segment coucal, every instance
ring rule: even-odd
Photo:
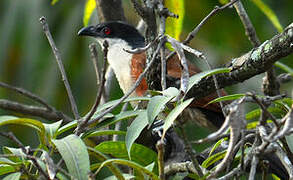
[[[146,58],[145,52],[137,54],[132,54],[124,50],[131,50],[145,46],[145,38],[139,33],[137,29],[130,25],[123,22],[112,21],[114,22],[107,22],[96,25],[83,28],[78,32],[78,35],[83,36],[89,36],[93,37],[102,45],[105,39],[109,42],[108,55],[108,63],[113,69],[122,91],[125,93],[132,87],[139,76],[143,71],[145,66]],[[210,101],[217,97],[216,93],[215,93],[196,101],[192,102],[188,111],[185,111],[185,114],[202,126],[212,128],[214,127],[219,128],[223,122],[224,118],[220,106],[216,103],[204,106]],[[167,62],[167,78],[175,81],[180,78],[181,74],[180,60],[177,55],[170,58]],[[131,96],[143,96],[148,89],[147,81],[144,78]],[[190,76],[191,76],[201,71],[194,64],[188,63]],[[222,96],[226,94],[222,89],[221,91]],[[169,82],[167,85],[172,86],[176,86]]]
[[[122,90],[125,94],[132,87],[139,76],[143,71],[145,66],[146,58],[145,52],[138,54],[132,54],[125,51],[143,47],[145,46],[145,38],[132,26],[123,22],[111,21],[113,22],[107,22],[101,23],[95,26],[83,27],[77,34],[81,36],[89,36],[93,37],[102,45],[105,39],[109,42],[108,55],[108,63],[113,69]],[[202,126],[211,128],[214,127],[219,128],[225,120],[221,110],[220,105],[216,103],[207,105],[206,104],[218,96],[214,93],[199,100],[192,102],[187,110],[184,111],[189,119],[194,122],[198,123]],[[184,145],[181,141],[171,129],[166,138],[171,146],[171,158],[176,159],[175,161],[184,161],[186,154],[179,154],[184,151],[183,147]],[[168,86],[176,86],[176,81],[180,78],[181,74],[180,60],[177,55],[175,55],[167,61],[167,76],[172,80],[167,83]],[[283,179],[288,179],[288,174],[278,158],[273,154],[269,156],[267,154],[263,159],[267,159],[270,163],[269,171],[271,171]],[[143,96],[148,89],[147,81],[144,78],[143,80],[132,95],[133,96]],[[191,76],[201,71],[193,63],[188,63],[190,77]],[[221,90],[221,95],[226,95],[225,91]],[[197,160],[201,161],[199,155]],[[151,143],[155,144],[156,140]],[[200,156],[204,157],[204,153]],[[167,146],[165,149],[168,150]]]

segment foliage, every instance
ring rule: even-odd
[[[177,119],[192,101],[193,99],[186,99],[177,88],[171,87],[163,91],[153,91],[154,96],[142,97],[134,97],[128,98],[120,104],[124,104],[128,102],[136,104],[142,100],[146,105],[135,109],[129,109],[122,111],[119,107],[112,112],[105,115],[102,120],[98,121],[79,136],[75,135],[74,129],[78,126],[80,120],[74,120],[71,122],[64,122],[61,120],[53,123],[43,122],[36,118],[17,116],[0,115],[0,127],[8,127],[12,124],[15,126],[22,126],[31,128],[38,136],[37,148],[33,148],[25,145],[18,144],[16,149],[14,145],[8,146],[3,146],[0,156],[0,176],[4,179],[37,179],[42,175],[42,171],[51,178],[57,177],[59,179],[86,179],[89,177],[97,177],[107,174],[107,179],[159,179],[159,164],[161,163],[158,158],[157,152],[150,148],[136,143],[135,142],[145,129],[151,128],[154,122],[158,120],[163,120],[163,129],[159,132],[162,134],[161,139],[164,141],[167,131],[176,125]],[[185,16],[190,12],[184,12],[188,9],[186,1],[168,0],[166,6],[173,12],[179,15],[179,19],[167,18],[166,33],[178,40],[182,32],[187,28],[184,26]],[[222,144],[227,143],[228,137],[222,137],[212,147],[206,159],[200,165],[206,169],[204,177],[208,176],[225,156],[227,153],[227,149],[218,151]],[[282,98],[272,102],[266,110],[279,120],[283,119],[289,112],[293,102],[291,98]],[[282,31],[282,26],[273,10],[261,0],[251,0],[268,18],[279,31]],[[232,70],[228,68],[218,68],[210,70],[204,71],[195,75],[190,78],[188,90],[190,89],[201,80],[207,77],[222,73],[228,73]],[[253,130],[258,126],[263,110],[259,107],[245,112],[245,117],[248,122],[247,127],[248,130]],[[96,5],[94,0],[87,0],[85,6],[83,16],[83,25],[86,26],[89,22]],[[91,118],[91,121],[120,101],[115,99],[99,106]],[[232,94],[215,99],[207,104],[237,100],[246,97],[246,94]],[[127,129],[117,130],[112,127],[121,122],[125,122],[131,120],[132,122]],[[293,74],[292,68],[279,62],[275,65],[287,73]],[[235,167],[241,160],[241,150],[236,152],[234,161],[231,163],[231,167]],[[251,148],[250,143],[243,144],[243,153],[246,155],[251,153]],[[292,136],[285,136],[289,147],[292,151],[293,143]],[[177,174],[180,178],[187,176],[200,179],[197,174],[188,173],[181,176]],[[132,174],[123,172],[121,166],[134,170]],[[95,140],[102,139],[107,136],[107,140],[103,140],[97,145]],[[112,136],[118,136],[119,141],[111,141]],[[58,0],[52,0],[52,4],[57,5]],[[273,120],[269,119],[267,124],[273,124]],[[86,107],[81,107],[85,110],[90,102],[86,102]],[[65,102],[61,102],[61,106],[66,107]],[[226,4],[228,1],[220,1]],[[224,133],[229,134],[230,130]]]

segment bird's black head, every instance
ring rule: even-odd
[[[144,38],[137,30],[137,29],[130,25],[123,22],[115,21],[110,21],[112,22],[107,22],[101,23],[95,26],[90,26],[82,28],[78,33],[79,36],[90,36],[94,37],[98,39],[121,39],[125,41],[131,46],[135,48],[138,47],[144,46]]]

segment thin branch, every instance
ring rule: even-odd
[[[100,76],[98,62],[98,56],[97,45],[94,43],[93,43],[89,45],[89,47],[91,54],[91,59],[94,66],[96,77],[97,81],[97,85],[99,85],[101,77]]]
[[[65,72],[64,67],[62,62],[60,53],[56,46],[51,34],[45,17],[44,16],[40,18],[40,23],[42,24],[43,28],[43,30],[48,40],[54,54],[62,77],[62,80],[65,86],[67,93],[71,106],[72,111],[76,120],[80,118],[75,100],[72,94],[72,92]]]
[[[2,87],[16,92],[33,100],[36,102],[37,102],[45,107],[49,110],[51,111],[55,111],[55,108],[49,105],[45,100],[29,91],[19,87],[14,86],[1,82],[0,83],[0,87]]]
[[[88,114],[86,116],[81,122],[78,126],[76,130],[76,135],[80,135],[84,130],[85,127],[87,126],[88,122],[94,114],[96,112],[97,108],[100,103],[101,98],[103,93],[105,81],[105,75],[106,71],[107,59],[108,49],[109,45],[107,41],[104,41],[103,45],[104,49],[104,59],[102,71],[100,75],[101,77],[101,81],[99,85],[97,94],[96,98],[95,103]]]
[[[229,7],[234,4],[234,3],[238,1],[239,0],[234,0],[220,7],[216,6],[200,23],[194,28],[192,32],[189,33],[187,37],[183,42],[183,44],[189,44],[190,42],[196,35],[203,25],[213,16],[218,12],[223,10],[228,7]],[[168,60],[170,58],[174,55],[175,55],[175,52],[173,52],[169,54],[166,59]]]
[[[40,117],[48,120],[57,121],[62,119],[65,122],[71,122],[72,120],[71,118],[61,112],[57,111],[51,111],[45,108],[40,107],[36,106],[29,105],[23,104],[16,102],[4,99],[0,99],[0,108],[24,114],[29,115]]]
[[[223,88],[230,85],[234,85],[257,75],[266,71],[277,61],[283,57],[289,56],[293,51],[293,46],[290,44],[293,44],[293,23],[291,23],[282,33],[275,36],[271,39],[266,41],[260,46],[243,55],[240,57],[233,59],[230,66],[231,70],[229,73],[223,73],[215,75],[217,80],[219,84],[219,88]],[[187,98],[191,96],[192,98],[196,94],[195,99],[199,99],[215,91],[215,87],[214,82],[212,77],[208,77],[201,80],[190,89],[187,95]]]

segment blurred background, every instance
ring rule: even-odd
[[[75,0],[60,0],[53,6],[49,0],[0,0],[0,81],[29,90],[43,98],[51,105],[71,116],[70,106],[62,80],[54,57],[48,42],[43,32],[39,19],[42,15],[46,17],[54,40],[61,53],[62,58],[80,114],[85,115],[93,104],[97,90],[94,69],[90,59],[90,55],[88,45],[94,40],[77,36],[78,30],[83,27],[82,23],[85,1]],[[204,52],[215,68],[230,61],[234,57],[238,57],[253,48],[245,35],[244,29],[234,9],[230,8],[223,11],[210,19],[189,45]],[[184,23],[184,31],[181,37],[182,41],[186,36],[216,5],[220,5],[218,1],[212,0],[186,0]],[[271,23],[261,11],[249,0],[245,0],[243,3],[256,29],[259,38],[263,42],[278,33]],[[293,22],[293,0],[266,0],[265,2],[275,11],[283,27]],[[225,89],[230,93],[243,93],[250,91],[261,93],[262,74],[242,83]],[[14,131],[24,144],[34,145],[34,139],[38,138],[23,127],[8,126],[0,127],[0,131]],[[128,22],[135,25],[139,20],[129,0],[122,0]],[[32,104],[34,103],[10,91],[0,88],[0,99],[7,99]],[[119,98],[122,94],[118,86],[114,84],[111,95],[111,99]],[[280,61],[293,68],[293,55]],[[291,95],[292,83],[281,86],[281,92],[287,91]],[[0,109],[0,115],[22,115]],[[89,24],[96,24],[98,20],[96,11]],[[0,138],[0,147],[9,143]],[[208,69],[203,63],[197,62],[204,69]],[[282,72],[277,68],[277,73]]]

